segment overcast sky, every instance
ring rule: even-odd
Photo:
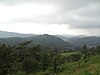
[[[0,30],[14,32],[25,33],[42,34],[63,34],[80,35],[100,35],[99,30],[100,32],[100,0],[0,0]]]

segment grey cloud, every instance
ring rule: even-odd
[[[88,29],[93,28],[91,29],[96,28],[100,28],[100,2],[96,3],[93,3],[89,4],[86,6],[82,7],[78,9],[72,10],[68,12],[66,11],[62,13],[57,16],[56,17],[53,22],[60,24],[69,24],[70,26],[70,28],[79,28]]]
[[[59,7],[59,11],[56,14],[50,15],[46,17],[45,16],[40,18],[34,19],[32,17],[27,19],[22,19],[24,18],[20,19],[14,21],[23,21],[27,22],[25,21],[32,22],[44,23],[63,24],[69,24],[71,28],[82,28],[86,29],[93,28],[100,28],[100,20],[99,22],[100,18],[100,0],[0,0],[1,3],[11,5],[22,3],[26,3],[29,2],[29,3],[31,2],[47,4],[51,4],[55,5]]]
[[[75,14],[76,15],[76,19],[73,19],[72,17],[71,21],[73,22],[69,23],[71,26],[71,27],[82,28],[88,28],[86,29],[95,28],[100,28],[100,3],[95,3],[97,4],[92,4],[86,7],[76,10],[73,14]],[[77,18],[78,16],[78,20]]]
[[[78,7],[84,6],[90,3],[96,3],[100,2],[100,0],[0,0],[0,2],[4,3],[5,4],[10,4],[8,5],[12,4],[16,4],[29,2],[33,3],[31,2],[35,3],[33,2],[38,3],[42,3],[51,4],[49,3],[54,4],[55,4],[59,6],[61,6],[65,8],[71,9],[76,8],[80,8]]]
[[[84,17],[84,16],[87,17],[92,17],[97,18],[95,17],[100,17],[100,3],[96,3],[94,4],[90,4],[89,6],[79,9],[74,13],[77,14]]]

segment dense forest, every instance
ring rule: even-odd
[[[20,44],[16,46],[16,45],[11,46],[11,45],[4,44],[0,44],[0,75],[99,75],[100,73],[100,64],[99,66],[100,60],[99,58],[100,54],[100,46],[89,48],[85,45],[79,50],[71,52],[63,51],[65,50],[59,50],[61,51],[54,49],[56,50],[52,49],[54,50],[48,48],[44,48],[39,45],[34,45],[30,47],[29,45],[31,42],[32,41],[29,41],[21,43]]]

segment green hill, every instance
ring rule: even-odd
[[[100,45],[100,37],[90,36],[91,37],[86,37],[78,38],[74,38],[67,40],[68,42],[74,46],[83,46],[85,44],[88,46],[96,46]]]
[[[41,45],[42,47],[51,48],[55,48],[59,49],[67,47],[71,47],[71,45],[67,42],[66,42],[59,38],[55,36],[51,35],[43,34],[45,35],[40,35],[29,37],[24,38],[18,37],[4,38],[0,38],[0,43],[4,43],[10,45],[17,45],[23,42],[30,41],[32,41],[32,44],[30,45]]]

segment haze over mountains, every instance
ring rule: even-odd
[[[75,38],[72,38],[68,40],[66,40],[74,46],[78,46],[76,47],[83,46],[85,43],[87,46],[91,46],[89,47],[94,46],[92,47],[100,45],[100,37],[93,36],[89,36],[89,37]]]
[[[95,46],[100,45],[100,37],[93,36],[81,35],[77,36],[69,35],[50,35],[46,34],[42,35],[26,34],[16,33],[12,32],[0,31],[0,43],[4,43],[11,44],[13,45],[18,44],[22,42],[29,41],[31,40],[33,44],[40,44],[47,47],[67,47],[71,46],[69,47],[74,46],[79,47],[84,45],[85,44],[88,46]]]
[[[2,31],[0,31],[0,38],[4,38],[15,37],[26,37],[35,36],[32,34],[24,34],[12,32]]]
[[[42,35],[38,35],[28,34],[23,34],[8,32],[2,32],[4,31],[0,32],[1,33],[0,36],[1,34],[0,43],[3,43],[13,45],[17,45],[23,42],[32,41],[32,44],[30,45],[40,45],[44,47],[53,48],[58,48],[71,47],[71,46],[72,45],[67,42],[55,36],[46,34]]]

